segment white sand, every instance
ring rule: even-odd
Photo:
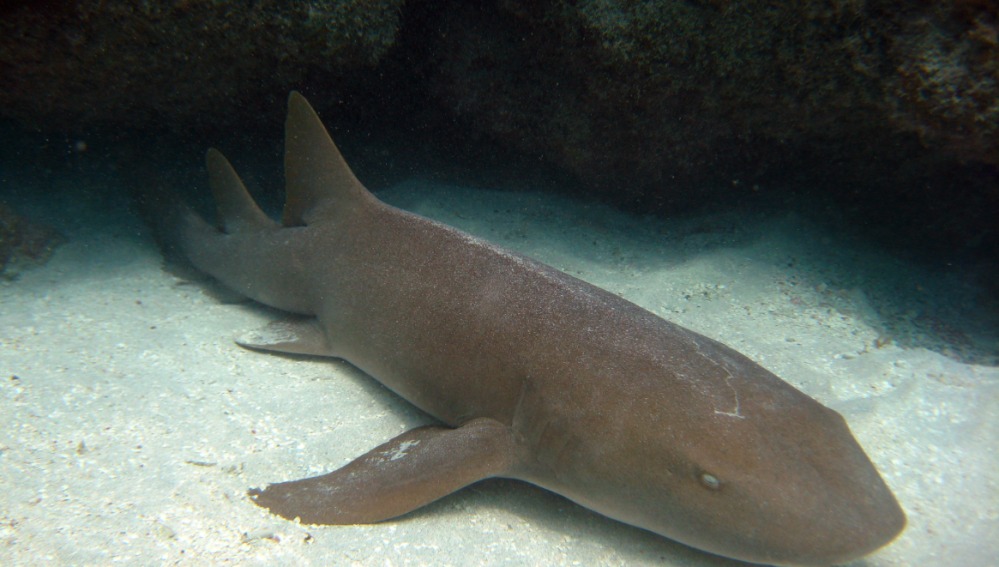
[[[428,418],[342,361],[301,360],[246,351],[232,344],[233,335],[262,325],[275,314],[247,304],[226,304],[161,270],[159,254],[122,201],[94,198],[61,212],[38,208],[34,217],[50,214],[70,239],[47,265],[0,285],[0,565],[68,564],[413,565],[714,565],[733,564],[599,516],[538,488],[507,480],[483,482],[400,520],[371,526],[306,527],[271,516],[245,498],[246,488],[326,472]],[[859,565],[987,565],[999,555],[999,376],[997,368],[963,364],[922,347],[874,344],[884,334],[863,283],[883,269],[902,282],[926,276],[909,265],[847,243],[792,216],[764,222],[716,215],[668,222],[643,220],[550,196],[436,188],[414,183],[382,193],[384,198],[521,251],[624,296],[665,317],[731,345],[843,415],[908,512],[910,526],[899,540]]]

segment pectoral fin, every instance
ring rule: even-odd
[[[353,524],[378,522],[407,513],[479,480],[502,475],[511,469],[516,459],[515,443],[508,427],[491,419],[482,418],[471,421],[457,429],[435,426],[423,427],[409,431],[376,448],[340,469],[326,475],[271,485],[262,490],[253,489],[248,492],[254,502],[285,518],[297,519],[306,524]]]
[[[317,319],[310,317],[295,317],[272,322],[261,329],[244,334],[236,339],[237,344],[252,349],[297,354],[324,356],[336,356],[321,325]]]

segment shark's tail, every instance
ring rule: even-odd
[[[202,281],[210,270],[195,260],[198,251],[207,244],[222,237],[227,233],[242,232],[279,226],[263,213],[250,196],[242,182],[222,154],[213,149],[208,151],[207,160],[210,182],[218,211],[217,218],[218,226],[211,224],[192,208],[176,188],[193,183],[174,168],[156,162],[147,156],[130,156],[122,161],[121,171],[129,187],[134,207],[147,226],[164,259],[164,269],[184,280]],[[231,301],[235,299],[210,287],[223,301]]]
[[[196,278],[196,271],[190,265],[182,248],[179,227],[184,224],[184,219],[191,216],[198,216],[181,197],[175,187],[183,182],[179,175],[169,175],[170,168],[155,162],[147,156],[130,155],[120,160],[120,170],[129,190],[134,208],[149,229],[153,239],[161,251],[168,269],[187,279]]]
[[[247,279],[251,266],[234,266],[233,255],[237,249],[245,262],[251,262],[253,251],[259,252],[267,235],[286,227],[297,227],[356,213],[360,208],[378,205],[377,199],[357,180],[317,115],[301,94],[293,91],[289,96],[284,160],[286,189],[286,200],[280,224],[271,219],[261,210],[228,160],[215,148],[207,150],[206,164],[217,213],[217,225],[211,225],[184,203],[166,184],[162,175],[138,175],[137,203],[171,267],[184,261],[245,293],[236,281]]]
[[[349,213],[353,205],[375,199],[355,176],[347,164],[316,113],[300,93],[293,91],[289,96],[284,160],[286,191],[286,200],[280,225],[273,221],[258,207],[238,175],[223,154],[214,148],[207,150],[206,161],[212,193],[216,203],[220,230],[228,234],[235,234],[310,224],[333,215]],[[191,220],[186,218],[186,224],[190,225]]]

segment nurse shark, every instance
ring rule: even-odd
[[[905,527],[905,513],[841,417],[743,355],[721,343],[667,321],[610,292],[448,226],[382,203],[356,179],[313,109],[299,93],[289,95],[285,152],[286,202],[280,223],[271,220],[255,203],[229,162],[215,149],[207,151],[207,167],[220,221],[216,228],[185,207],[175,216],[174,237],[189,261],[231,289],[290,315],[236,341],[252,349],[343,358],[441,422],[405,432],[330,474],[249,490],[252,501],[280,516],[310,524],[378,523],[404,514],[490,476],[518,479],[549,489],[599,513],[711,553],[751,562],[784,565],[828,565],[861,557],[891,542]]]

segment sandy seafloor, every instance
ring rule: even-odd
[[[69,239],[47,264],[0,283],[0,565],[691,565],[736,565],[603,517],[528,484],[505,480],[486,481],[398,520],[372,526],[305,527],[270,515],[245,497],[246,488],[327,472],[428,418],[345,362],[290,358],[242,350],[231,339],[277,316],[252,304],[228,302],[162,269],[160,254],[124,198],[70,189],[34,203],[24,188],[6,187],[22,211],[59,228]],[[999,374],[994,359],[996,335],[963,313],[981,314],[959,265],[937,273],[899,259],[841,233],[817,227],[795,214],[757,215],[711,214],[668,220],[641,218],[548,194],[463,189],[413,181],[378,193],[386,200],[508,246],[622,295],[670,320],[725,342],[843,415],[907,511],[910,525],[898,541],[857,564],[870,566],[997,565],[999,548]]]

